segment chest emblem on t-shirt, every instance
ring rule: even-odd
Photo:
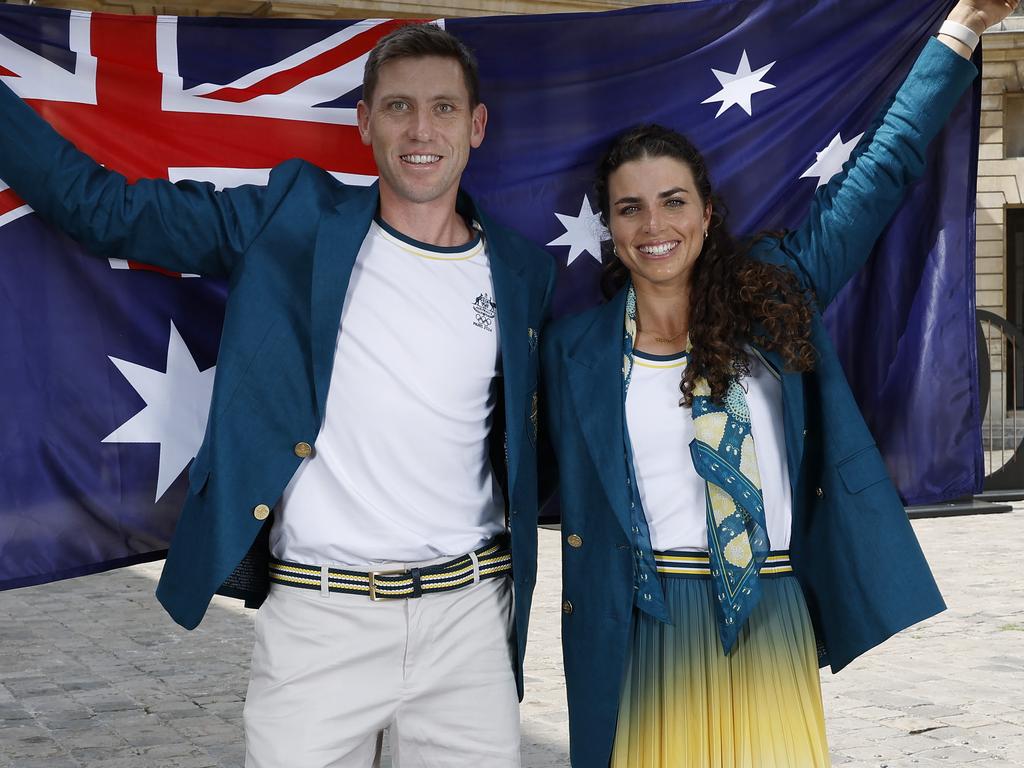
[[[482,293],[476,299],[473,305],[473,310],[475,314],[475,318],[474,325],[487,331],[493,332],[494,328],[494,322],[496,315],[496,305],[492,298],[486,293]]]

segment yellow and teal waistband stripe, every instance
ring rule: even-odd
[[[360,571],[304,564],[274,559],[270,560],[270,580],[274,583],[328,593],[343,593],[367,596],[372,600],[416,598],[426,594],[455,590],[485,579],[499,577],[512,572],[511,552],[506,535],[491,541],[476,551],[439,564],[402,570]]]
[[[654,551],[654,557],[658,573],[665,576],[675,577],[710,578],[711,574],[709,556],[706,551],[671,550],[673,551]],[[761,577],[772,577],[792,574],[792,567],[788,551],[772,551],[768,555],[760,571]]]

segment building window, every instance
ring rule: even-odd
[[[1004,104],[1004,156],[1008,158],[1015,157],[1024,157],[1024,94],[1006,94]]]

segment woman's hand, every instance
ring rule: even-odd
[[[980,35],[987,29],[997,23],[1001,22],[1015,10],[1019,4],[1020,0],[960,0],[950,13],[947,19],[968,27]]]
[[[991,26],[1002,21],[1018,7],[1020,0],[960,0],[947,17],[947,21],[955,22],[966,27],[979,36]],[[973,47],[966,44],[956,37],[946,34],[939,34],[938,39],[963,57],[970,58],[973,52]]]

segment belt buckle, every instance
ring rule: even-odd
[[[409,573],[404,569],[396,569],[398,570],[376,571],[369,571],[367,574],[369,586],[369,596],[371,601],[378,602],[389,598],[387,595],[378,596],[376,591],[375,576],[389,576]]]

